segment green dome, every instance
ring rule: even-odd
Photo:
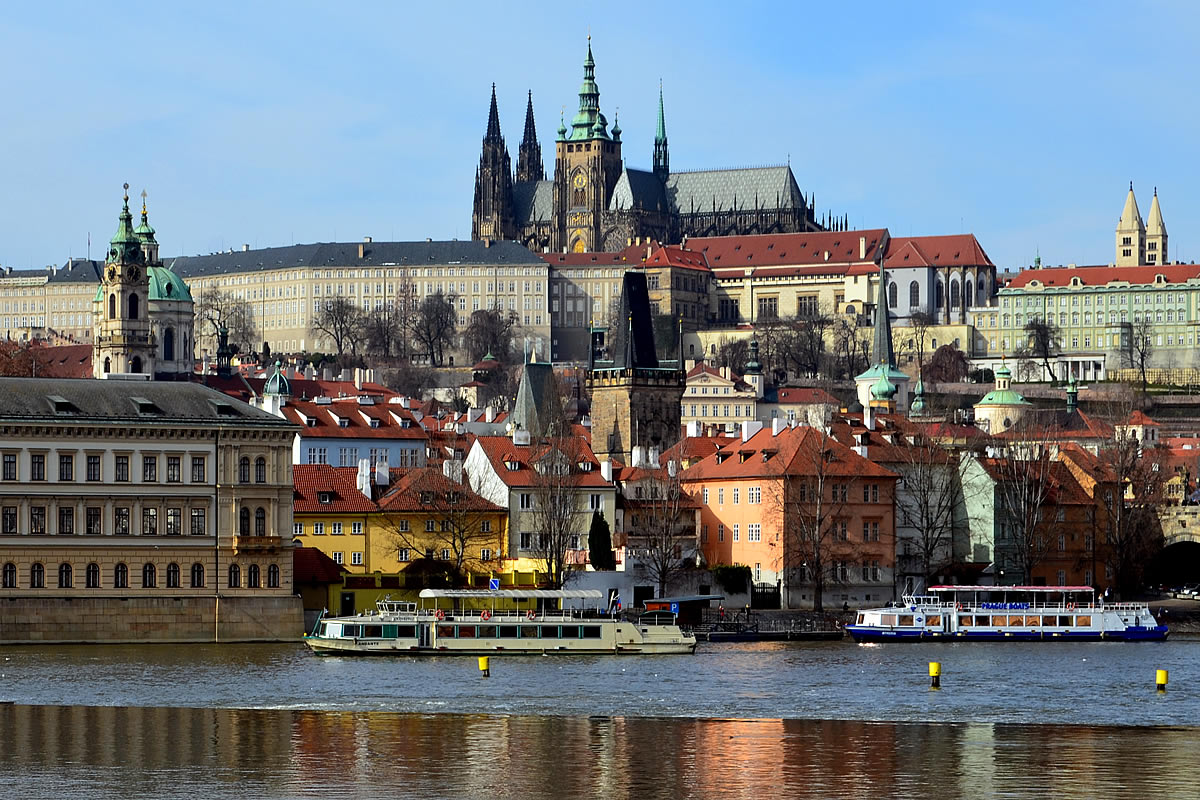
[[[281,362],[277,360],[275,363],[275,371],[265,382],[263,391],[264,395],[291,396],[290,382],[282,372],[281,367]]]
[[[919,378],[914,390],[914,396],[910,406],[910,414],[918,416],[924,414],[926,410],[926,405],[924,397],[924,389],[923,382]]]
[[[149,266],[147,270],[149,281],[149,301],[171,301],[194,302],[193,298],[188,287],[181,278],[169,269],[165,267]]]
[[[1003,390],[994,390],[986,394],[975,406],[993,406],[997,405],[1014,406],[1028,406],[1032,405],[1020,394],[1010,389]]]
[[[873,398],[877,400],[890,400],[896,395],[896,387],[887,379],[886,375],[881,374],[878,380],[872,386],[870,391]]]
[[[1011,378],[1011,372],[1004,362],[1002,360],[1001,366],[994,372],[994,376],[1000,378]]]

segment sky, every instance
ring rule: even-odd
[[[1144,218],[1157,186],[1173,259],[1200,260],[1200,160],[1195,157],[1200,99],[1194,44],[1200,39],[1200,5],[1185,2],[827,3],[548,4],[241,2],[130,4],[46,2],[9,6],[0,20],[0,83],[6,104],[0,123],[0,266],[39,268],[89,254],[98,256],[115,230],[125,181],[135,203],[144,188],[163,256],[325,241],[469,238],[474,181],[493,83],[514,168],[530,89],[547,171],[560,112],[573,115],[590,31],[602,108],[610,122],[619,114],[626,161],[631,167],[650,167],[659,81],[663,85],[671,167],[677,170],[790,163],[803,193],[815,195],[818,213],[848,214],[851,228],[887,227],[894,236],[973,232],[1000,269],[1026,267],[1039,253],[1044,265],[1111,263],[1115,229],[1131,180]]]

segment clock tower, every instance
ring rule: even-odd
[[[128,184],[124,184],[124,201],[117,232],[110,241],[99,289],[94,302],[94,327],[93,373],[96,378],[122,373],[153,375],[156,346],[149,317],[149,278],[146,252],[143,241],[134,231],[129,207]]]
[[[603,249],[602,213],[607,207],[622,168],[619,124],[615,123],[610,134],[607,121],[599,107],[599,90],[594,78],[594,62],[589,38],[587,55],[584,65],[584,80],[579,93],[579,109],[569,127],[561,120],[556,143],[556,155],[554,185],[554,249],[585,252]]]

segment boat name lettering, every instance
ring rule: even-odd
[[[1030,608],[1030,603],[1026,602],[998,603],[991,603],[985,602],[980,604],[980,609],[993,610],[1026,610]]]

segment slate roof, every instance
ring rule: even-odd
[[[165,265],[182,277],[188,278],[244,272],[256,269],[443,265],[447,264],[478,265],[510,264],[535,266],[545,263],[521,244],[509,241],[427,241],[423,242],[364,242],[364,256],[359,258],[359,243],[316,243],[198,256],[183,256],[164,260]]]
[[[517,182],[513,184],[514,213],[518,224],[539,223],[548,223],[552,221],[553,199],[553,181],[549,180]]]
[[[671,211],[663,182],[652,172],[643,170],[624,168],[617,181],[610,202],[609,210],[618,210],[639,209],[666,212]]]
[[[56,422],[109,422],[141,425],[194,423],[223,424],[246,424],[279,428],[294,428],[290,422],[231,398],[225,394],[198,384],[182,382],[152,382],[113,380],[66,380],[35,378],[2,378],[0,382],[0,420],[52,420]]]
[[[752,209],[756,206],[767,208],[805,208],[806,204],[790,167],[782,166],[670,173],[666,185],[666,195],[671,207],[680,213],[711,211],[714,205],[717,210]]]

